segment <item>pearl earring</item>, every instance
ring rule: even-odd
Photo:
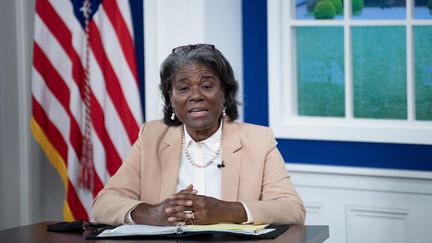
[[[173,122],[175,119],[175,113],[173,108],[172,113],[170,118]]]
[[[224,105],[223,111],[223,115],[225,118],[226,114],[226,107]]]

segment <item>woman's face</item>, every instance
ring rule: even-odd
[[[177,70],[174,75],[170,99],[175,111],[176,115],[180,121],[184,123],[189,134],[193,137],[195,141],[200,141],[206,139],[219,129],[219,120],[221,116],[224,104],[224,94],[222,90],[220,79],[212,69],[202,64],[187,64]]]

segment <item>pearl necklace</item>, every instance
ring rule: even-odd
[[[212,159],[207,162],[203,164],[199,163],[196,163],[192,158],[192,157],[187,150],[186,146],[185,137],[185,129],[183,129],[182,136],[182,149],[184,152],[187,159],[192,166],[199,168],[204,168],[208,166],[214,162],[214,161],[221,152],[222,150],[222,146],[223,142],[222,135],[223,135],[221,132],[221,138],[218,150],[217,151],[214,155]]]

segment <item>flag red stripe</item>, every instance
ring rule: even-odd
[[[67,165],[68,151],[68,146],[61,133],[58,129],[50,120],[46,114],[42,107],[36,99],[32,95],[32,104],[33,116],[36,121],[40,126],[40,127],[44,128],[45,133],[53,146],[54,146],[60,155],[64,160]]]
[[[54,124],[50,120],[41,106],[33,96],[32,99],[33,117],[40,126],[44,128],[45,133],[50,142],[55,148],[63,159],[64,163],[67,164],[68,153],[67,150],[67,145],[60,132]],[[67,200],[72,212],[77,220],[79,218],[88,219],[88,216],[84,207],[81,202],[78,198],[72,183],[68,180],[67,196]]]
[[[60,17],[54,10],[51,5],[41,9],[41,13],[43,10],[43,16],[40,16],[41,18],[65,50],[72,62],[72,72],[73,78],[80,90],[81,97],[84,97],[84,86],[83,82],[84,78],[84,70],[80,59],[72,45],[72,37],[69,30]],[[93,126],[95,131],[102,143],[106,153],[106,166],[110,174],[112,176],[121,164],[121,158],[112,141],[108,133],[103,119],[104,115],[103,111],[93,92],[91,92],[91,118],[93,122]]]
[[[77,156],[79,158],[81,157],[82,141],[82,134],[77,122],[75,118],[71,113],[69,105],[70,101],[70,92],[64,81],[57,71],[52,65],[50,61],[45,54],[40,48],[38,44],[35,41],[34,46],[34,60],[33,64],[34,68],[38,71],[43,78],[46,85],[52,93],[59,101],[65,110],[70,120],[70,137],[69,137],[71,144],[74,149]]]
[[[68,114],[69,116],[70,112],[69,107],[68,107],[70,99],[70,93],[68,88],[65,83],[65,82],[57,71],[52,65],[51,62],[40,47],[36,42],[34,42],[33,66],[39,73],[43,78],[46,85],[54,95],[59,101]]]
[[[84,84],[83,82],[85,78],[84,68],[78,55],[73,47],[72,40],[72,34],[67,26],[63,21],[63,20],[57,13],[49,2],[43,0],[44,5],[42,6],[42,1],[37,1],[36,6],[36,10],[39,16],[54,36],[67,54],[72,62],[72,76],[80,90],[81,97],[84,97],[84,89],[83,91]]]
[[[103,1],[104,9],[114,29],[124,54],[127,62],[129,66],[137,84],[139,85],[137,68],[136,63],[136,59],[134,46],[134,42],[131,35],[128,30],[128,28],[124,20],[116,1]]]
[[[64,163],[67,170],[68,166],[77,167],[80,162],[83,135],[80,126],[83,121],[84,107],[85,70],[83,61],[85,53],[85,33],[82,21],[82,12],[78,11],[80,3],[70,2],[65,2],[61,4],[56,1],[36,0],[36,11],[37,17],[36,28],[49,31],[36,31],[34,45],[33,72],[38,73],[35,77],[43,79],[35,81],[32,98],[34,122],[38,124],[43,133],[35,134],[36,138],[43,135],[44,139],[40,144],[51,143],[50,150],[54,150],[60,157],[51,157],[56,162]],[[78,185],[77,171],[69,172],[63,167],[60,172],[64,177],[68,176],[67,183],[65,217],[72,216],[76,219],[91,219],[90,205],[84,205],[102,189],[104,182],[100,179],[114,174],[120,166],[122,161],[120,155],[124,153],[122,145],[135,142],[139,128],[140,118],[133,113],[139,104],[131,104],[136,101],[127,96],[136,94],[123,93],[123,78],[120,73],[131,73],[137,88],[139,84],[133,37],[133,32],[129,27],[129,21],[122,17],[129,17],[129,13],[124,14],[115,1],[101,1],[98,9],[102,8],[108,18],[98,18],[103,13],[91,13],[101,21],[101,25],[109,25],[107,21],[111,22],[113,30],[109,36],[100,33],[96,23],[90,19],[90,55],[94,55],[97,64],[90,66],[91,79],[93,72],[101,72],[105,85],[90,88],[90,115],[92,131],[100,141],[102,148],[98,146],[94,147],[94,152],[98,154],[104,154],[105,161],[94,161],[95,184],[91,196],[87,190],[82,190]],[[104,49],[105,41],[118,41],[119,50],[123,56],[112,63]],[[120,121],[115,124],[104,114],[107,108],[107,99],[114,105],[114,111],[107,110],[119,117]],[[121,133],[109,134],[111,127],[118,130],[117,126],[123,126],[126,136]],[[68,70],[60,69],[56,62],[64,62],[70,66]],[[58,110],[52,109],[51,104],[44,102],[45,98],[51,98]],[[66,124],[56,124],[63,121],[70,122],[69,127],[59,130]],[[50,48],[56,40],[60,47]],[[57,48],[63,48],[62,53],[56,53]],[[113,140],[112,135],[123,137]],[[47,113],[48,112],[61,112],[61,114]],[[76,99],[78,91],[81,99]],[[60,119],[56,119],[58,115],[62,115]],[[95,168],[104,168],[102,171]],[[120,64],[117,70],[116,64]],[[39,104],[37,99],[42,100]],[[97,155],[95,159],[101,158]],[[63,50],[66,56],[62,55]]]
[[[137,123],[125,98],[125,94],[123,94],[119,79],[118,78],[113,69],[108,57],[103,49],[103,45],[99,31],[93,20],[89,25],[91,34],[90,37],[90,42],[93,52],[98,63],[101,69],[104,70],[103,74],[105,81],[106,88],[114,106],[122,122],[128,136],[131,144],[136,140],[137,136],[137,131],[139,131],[139,127]]]
[[[88,220],[89,218],[87,212],[78,196],[74,187],[70,180],[68,180],[68,184],[67,193],[66,197],[70,208],[75,219],[76,220]]]
[[[96,197],[100,190],[102,190],[104,186],[104,184],[100,178],[100,177],[97,173],[97,172],[94,167],[93,170],[92,170],[95,176],[94,177],[95,179],[94,184],[94,188],[92,192],[93,193],[93,197]],[[95,164],[97,163],[99,162],[95,162]],[[118,170],[118,167],[117,168]]]
[[[71,113],[69,106],[70,98],[70,94],[69,90],[64,81],[53,66],[50,61],[42,51],[37,43],[34,43],[34,66],[38,71],[44,79],[47,86],[58,100],[66,111],[69,117],[70,121],[70,134],[69,139],[78,159],[80,159],[82,151],[82,134],[77,122],[75,118]],[[95,189],[98,188],[99,190],[94,191],[95,196],[103,186],[102,182],[95,170],[95,174],[94,175]],[[119,165],[121,160],[117,158],[118,161],[117,165]]]
[[[110,175],[113,175],[117,170],[121,164],[121,158],[118,153],[110,137],[109,136],[105,126],[105,120],[102,111],[98,109],[93,109],[91,115],[92,122],[95,130],[104,146],[106,155],[106,167]],[[97,103],[96,97],[93,94],[91,97],[91,105],[93,108],[93,104]]]
[[[39,72],[45,81],[46,85],[53,94],[60,102],[63,107],[66,111],[70,120],[70,132],[69,137],[71,145],[75,152],[77,159],[81,159],[82,147],[82,134],[77,122],[75,118],[71,113],[69,108],[70,96],[70,92],[64,81],[53,66],[49,59],[46,56],[37,43],[34,43],[34,65],[35,69]],[[99,191],[104,186],[98,174],[94,171],[94,181],[95,189],[99,189],[93,192],[95,197]]]
[[[41,19],[48,28],[56,38],[67,54],[68,53],[71,57],[71,53],[75,51],[72,45],[72,34],[67,26],[63,21],[63,20],[48,1],[36,1],[36,12]]]

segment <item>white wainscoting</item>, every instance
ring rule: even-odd
[[[306,225],[317,225],[322,224],[330,226],[330,238],[325,242],[332,243],[399,243],[432,243],[432,173],[394,170],[368,169],[332,166],[314,166],[288,163],[287,167],[298,192],[303,199],[307,210]]]

